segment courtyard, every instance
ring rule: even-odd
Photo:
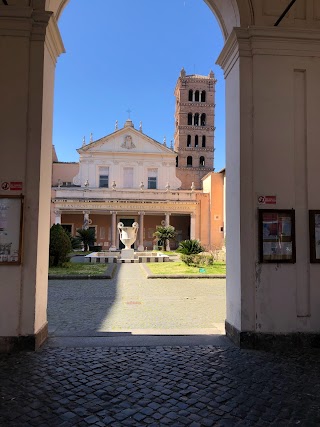
[[[278,353],[244,350],[235,347],[223,334],[223,323],[225,316],[225,279],[147,279],[142,264],[121,264],[111,280],[50,280],[48,312],[50,337],[44,346],[37,352],[0,355],[0,425],[8,427],[116,427],[131,426],[250,427],[289,426],[316,427],[320,422],[319,350]]]
[[[226,300],[225,289],[225,279],[209,279],[203,278],[181,279],[147,279],[143,264],[119,264],[113,278],[109,280],[49,280],[48,318],[50,334],[54,336],[97,336],[109,333],[121,333],[161,335],[179,335],[224,334],[224,327]]]

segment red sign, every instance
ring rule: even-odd
[[[20,182],[13,181],[15,182],[10,182],[10,190],[13,191],[21,191],[22,189],[23,183],[19,181]]]
[[[276,198],[276,196],[259,196],[258,199],[258,203],[261,204],[275,204],[277,203]]]

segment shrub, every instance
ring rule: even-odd
[[[211,254],[194,254],[188,255],[182,254],[181,256],[181,260],[189,266],[200,267],[212,265],[214,264],[214,256]]]
[[[78,237],[74,237],[69,231],[65,229],[65,231],[70,240],[72,248],[73,249],[81,249],[82,247],[82,242],[80,238]]]
[[[180,242],[178,247],[176,251],[182,254],[189,255],[193,254],[197,254],[204,251],[204,249],[201,244],[200,241],[190,239],[192,240],[185,240]]]
[[[71,243],[69,238],[62,226],[60,224],[56,224],[51,227],[50,232],[49,258],[49,263],[50,267],[55,266],[59,266],[68,260],[67,255],[72,249]]]

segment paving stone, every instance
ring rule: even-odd
[[[292,426],[311,427],[320,425],[320,376],[319,351],[306,351],[286,353],[270,353],[246,351],[235,348],[215,348],[211,346],[185,346],[130,348],[52,348],[48,346],[36,353],[22,353],[0,356],[0,425],[6,427],[47,427],[130,426],[190,426],[192,422],[203,426],[288,427]]]

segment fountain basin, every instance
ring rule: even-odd
[[[105,252],[94,252],[89,254],[85,256],[85,259],[92,263],[100,263],[104,264],[111,263],[137,263],[160,262],[166,262],[170,261],[169,256],[158,252],[153,251],[147,252],[149,251],[143,252],[134,252],[134,257],[130,259],[121,259],[121,253],[119,252],[103,251]]]

